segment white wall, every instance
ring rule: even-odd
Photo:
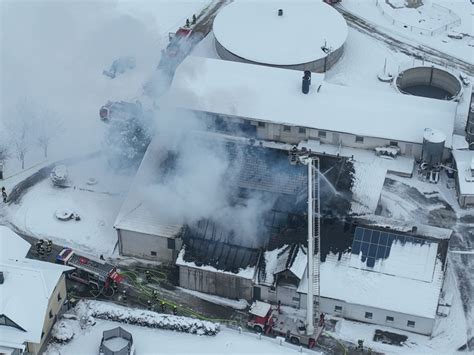
[[[174,263],[181,248],[182,242],[180,238],[174,238],[175,242],[175,248],[173,249],[168,248],[168,238],[158,236],[120,229],[117,230],[119,241],[119,247],[120,255],[129,256],[167,263]],[[156,255],[152,255],[152,251],[156,253]]]
[[[322,312],[358,321],[386,326],[426,335],[431,335],[434,323],[434,319],[415,316],[372,307],[347,303],[343,301],[321,297],[321,303],[320,308]],[[304,309],[306,308],[306,294],[301,294],[300,307]],[[407,321],[415,321],[415,327],[407,327]],[[366,312],[372,313],[372,317],[370,320],[364,316]],[[393,317],[394,318],[393,322],[388,322],[386,318],[388,316]],[[342,306],[342,311],[336,311],[335,306]]]

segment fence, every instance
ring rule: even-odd
[[[408,29],[412,32],[417,33],[423,35],[432,36],[441,34],[450,29],[461,24],[461,20],[459,16],[452,11],[452,10],[437,4],[432,4],[433,8],[446,13],[452,16],[453,20],[446,24],[437,28],[432,30],[415,26],[413,26],[402,21],[397,20],[390,15],[385,10],[380,4],[380,0],[375,0],[375,4],[383,16],[393,25],[402,27]]]

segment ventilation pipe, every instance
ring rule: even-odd
[[[283,16],[283,9],[278,9],[278,16]]]
[[[304,94],[308,94],[309,92],[309,88],[311,84],[311,72],[309,71],[304,71],[304,75],[302,79],[302,91]]]

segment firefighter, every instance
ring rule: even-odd
[[[164,314],[165,313],[166,307],[165,303],[163,300],[160,302],[161,310]]]
[[[47,240],[46,245],[46,251],[48,254],[51,253],[52,249],[52,244],[53,244],[51,240]]]
[[[105,262],[105,259],[103,255],[104,254],[100,254],[100,260],[104,260]]]
[[[195,14],[193,14],[192,19],[192,23],[193,25],[196,24],[197,18]]]
[[[178,311],[177,312],[177,307],[175,304],[173,307],[173,314],[176,315],[177,315]]]
[[[153,301],[149,300],[147,302],[147,309],[150,310],[152,309],[152,302]]]
[[[361,339],[360,339],[356,342],[358,342],[357,348],[355,349],[362,351],[363,351],[364,347],[363,345],[364,341]]]
[[[122,293],[122,297],[123,301],[127,301],[127,294],[126,290],[123,290]]]
[[[145,273],[146,280],[149,282],[151,281],[151,275],[149,270],[146,270]]]
[[[186,19],[186,27],[190,27],[190,23],[189,19]]]
[[[319,327],[322,327],[325,323],[325,314],[322,312],[320,313],[319,324],[318,323]]]
[[[158,298],[158,294],[156,290],[153,290],[152,295],[154,300],[157,300]]]
[[[38,256],[40,254],[40,250],[42,245],[41,245],[40,241],[37,241],[35,244],[36,252]]]
[[[44,258],[45,252],[45,247],[42,243],[39,249],[39,254],[40,258]]]
[[[7,201],[7,195],[5,187],[3,187],[1,188],[3,200],[4,203],[8,202]]]
[[[114,282],[113,280],[112,287],[115,293],[116,291],[117,293],[118,285],[116,281],[115,281]]]

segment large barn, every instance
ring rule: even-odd
[[[190,56],[186,59],[176,71],[170,91],[162,100],[162,104],[196,112],[204,119],[220,123],[225,122],[229,129],[237,125],[248,135],[261,139],[293,144],[309,139],[332,145],[357,148],[372,149],[389,146],[396,146],[401,154],[417,158],[421,157],[425,128],[432,128],[442,132],[446,137],[444,143],[445,148],[444,157],[448,159],[453,140],[454,124],[458,106],[456,102],[433,99],[331,84],[325,81],[323,74],[312,74],[308,95],[302,92],[302,72],[278,68]]]

